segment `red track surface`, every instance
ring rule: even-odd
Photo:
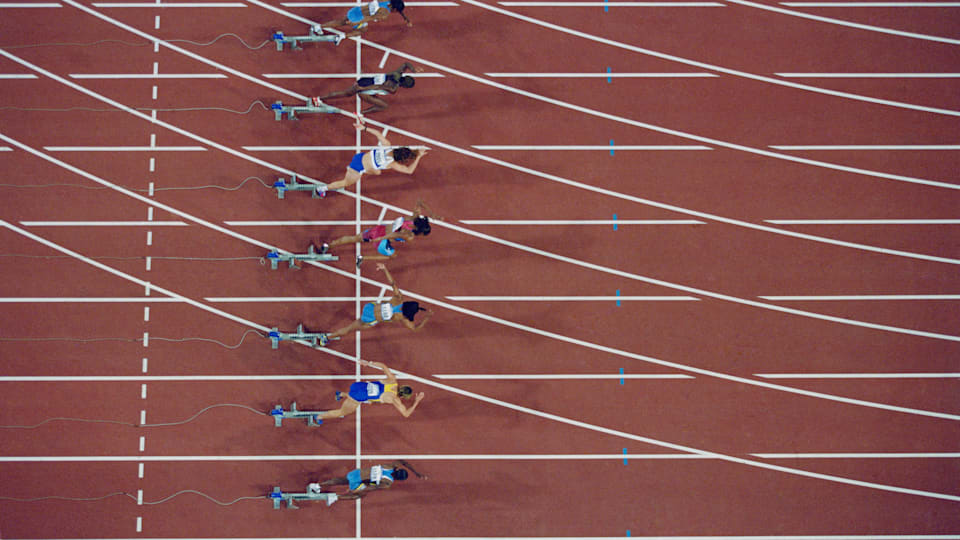
[[[123,338],[128,341],[0,341],[0,425],[28,425],[63,417],[154,423],[183,421],[210,404],[237,403],[263,411],[295,400],[306,409],[333,408],[332,392],[349,380],[303,380],[294,375],[354,375],[356,354],[412,375],[428,397],[408,421],[382,406],[313,429],[293,420],[276,430],[269,419],[238,408],[216,408],[183,425],[148,428],[57,420],[33,429],[0,429],[0,497],[91,497],[127,492],[101,501],[0,501],[0,538],[207,537],[419,537],[943,535],[960,538],[960,390],[960,300],[774,300],[762,296],[869,295],[958,295],[959,225],[776,225],[766,219],[960,219],[960,151],[776,150],[777,145],[956,145],[960,95],[955,78],[788,78],[776,73],[960,73],[959,45],[844,26],[732,3],[716,8],[552,8],[461,5],[410,7],[413,29],[390,20],[372,28],[358,58],[355,43],[312,45],[302,52],[249,51],[228,38],[210,46],[175,43],[198,58],[164,47],[111,44],[2,50],[0,74],[35,74],[37,79],[0,79],[3,106],[23,108],[110,107],[101,98],[144,109],[223,107],[243,111],[253,100],[293,102],[349,84],[347,79],[267,79],[263,74],[375,72],[386,49],[388,70],[406,58],[443,77],[422,78],[373,120],[392,127],[391,140],[433,147],[413,177],[386,175],[362,181],[363,205],[336,193],[321,202],[293,192],[283,201],[254,182],[239,190],[163,191],[169,187],[234,186],[251,175],[271,182],[288,170],[324,182],[339,178],[352,151],[247,151],[244,146],[351,146],[357,143],[349,120],[334,114],[280,122],[258,107],[246,116],[213,110],[157,112],[158,125],[124,112],[52,112],[0,109],[2,184],[109,184],[139,190],[140,199],[112,189],[0,187],[0,338]],[[235,350],[200,341],[168,342],[157,338],[201,337],[235,345],[251,326],[333,330],[356,316],[355,301],[223,302],[227,297],[377,297],[383,276],[366,263],[359,287],[346,249],[338,262],[275,272],[252,261],[170,260],[161,257],[260,257],[269,245],[300,253],[310,241],[353,233],[358,225],[232,226],[230,220],[378,220],[382,204],[409,210],[420,197],[452,224],[405,248],[389,266],[403,290],[438,312],[421,334],[384,326],[333,344],[335,354],[249,336]],[[283,13],[319,21],[344,8],[152,8],[92,7],[1,9],[1,46],[110,39],[145,42],[121,24],[163,39],[207,40],[228,31],[256,43],[278,27],[297,35],[305,25]],[[222,502],[284,490],[404,455],[430,476],[363,500],[278,512],[264,499],[222,506],[193,494],[145,506],[181,490],[198,490]],[[806,9],[807,13],[928,36],[960,39],[956,8]],[[608,145],[704,145],[710,151],[566,151],[476,150],[473,145]],[[621,374],[687,375],[678,379],[466,380],[439,378],[441,374]],[[692,296],[696,301],[479,301],[447,299],[459,296],[605,296]],[[610,220],[701,220],[695,225],[463,225],[462,220]],[[502,78],[488,73],[606,73],[714,73],[714,78]],[[954,377],[871,379],[768,379],[758,374],[939,373]],[[220,79],[83,79],[70,74],[153,73],[228,75]],[[63,152],[44,147],[147,146],[202,146],[203,151]],[[186,226],[38,226],[31,221],[182,221]],[[77,258],[39,259],[6,255],[64,255],[58,247],[116,269],[117,275]],[[35,297],[87,299],[67,302],[9,301]],[[488,7],[555,25],[547,28]],[[238,376],[283,376],[287,379],[236,380]],[[94,303],[98,297],[142,300]],[[860,101],[856,95],[908,105]]]

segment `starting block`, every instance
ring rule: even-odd
[[[285,113],[288,119],[297,120],[296,114],[317,113],[323,113],[327,114],[339,112],[338,108],[331,106],[319,101],[307,100],[304,105],[285,105],[279,101],[275,102],[271,107],[275,114],[275,120],[281,121]]]
[[[308,253],[300,253],[286,254],[275,251],[268,252],[265,257],[270,263],[271,269],[276,270],[280,262],[288,262],[290,268],[297,268],[296,261],[338,261],[339,257],[329,254],[316,253],[313,244],[308,249]]]
[[[271,186],[278,191],[278,199],[285,199],[285,192],[290,191],[310,191],[312,198],[322,198],[320,194],[316,191],[317,186],[316,184],[299,182],[297,180],[296,174],[293,174],[290,179],[290,183],[288,184],[285,178],[281,177]]]
[[[328,507],[338,500],[337,494],[332,492],[328,493],[321,492],[321,486],[316,483],[312,483],[307,486],[307,490],[302,493],[286,493],[282,491],[280,487],[275,487],[272,493],[267,497],[273,500],[273,509],[280,509],[283,502],[285,502],[288,509],[298,509],[294,501],[325,501]]]
[[[314,347],[323,346],[328,340],[337,340],[340,338],[329,338],[329,334],[318,332],[304,332],[303,324],[299,324],[295,333],[290,333],[280,332],[277,327],[272,328],[268,335],[271,341],[272,348],[277,349],[280,341],[289,340],[300,340],[309,341]]]
[[[341,34],[324,34],[322,29],[318,24],[310,27],[308,35],[302,36],[285,36],[282,31],[275,32],[270,38],[275,41],[278,51],[283,51],[285,44],[290,44],[292,50],[302,50],[299,43],[320,42],[334,42],[338,45],[343,38]]]
[[[276,405],[274,409],[270,411],[270,415],[274,417],[275,423],[275,427],[282,427],[282,419],[306,419],[307,426],[314,427],[321,425],[315,417],[325,411],[303,411],[297,410],[296,402],[293,402],[289,411],[283,409],[281,405]]]

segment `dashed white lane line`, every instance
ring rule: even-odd
[[[144,321],[148,323],[150,316],[150,310],[149,306],[145,306],[144,309]]]

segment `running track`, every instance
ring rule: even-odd
[[[248,3],[133,7],[61,0],[52,7],[0,5],[0,226],[1,425],[33,425],[55,417],[154,423],[179,422],[214,404],[333,408],[332,392],[360,373],[355,358],[387,362],[428,396],[408,421],[381,407],[313,429],[293,420],[276,430],[270,418],[239,408],[214,408],[185,424],[160,428],[57,420],[33,429],[0,429],[0,497],[108,498],[96,501],[0,501],[0,538],[548,537],[700,536],[960,538],[960,296],[959,23],[956,7],[808,7],[734,0],[696,7],[514,6],[468,0],[410,6],[413,29],[389,19],[366,34],[370,42],[308,45],[304,51],[248,50],[230,37],[208,46],[155,40],[207,41],[230,31],[257,45],[277,28],[295,35],[346,7]],[[344,340],[321,352],[289,342],[275,350],[248,329],[336,328],[355,317],[361,302],[381,295],[382,275],[368,263],[355,272],[350,249],[336,262],[272,271],[255,260],[272,248],[301,253],[311,241],[347,234],[411,208],[420,197],[448,219],[430,237],[404,248],[390,267],[405,293],[438,311],[421,334],[385,326]],[[278,122],[259,106],[241,115],[254,101],[293,103],[349,84],[350,77],[393,68],[408,59],[427,73],[370,121],[395,141],[432,148],[413,178],[388,174],[321,201],[293,192],[283,200],[253,180],[237,191],[168,187],[235,186],[252,175],[270,183],[293,172],[310,182],[337,179],[359,140],[348,118],[335,114]],[[263,498],[222,506],[191,493],[150,505],[182,490],[196,490],[223,502],[285,489],[403,456],[430,476],[363,500],[277,511]],[[144,43],[13,48],[19,45],[92,42],[105,39]],[[41,109],[136,107],[123,113]],[[14,341],[53,336],[73,341]]]

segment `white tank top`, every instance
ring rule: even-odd
[[[388,302],[380,303],[381,317],[383,321],[388,321],[392,319],[394,313],[393,306]]]
[[[379,147],[372,150],[372,157],[374,168],[380,170],[386,169],[390,164],[394,162],[393,155],[393,147]]]

